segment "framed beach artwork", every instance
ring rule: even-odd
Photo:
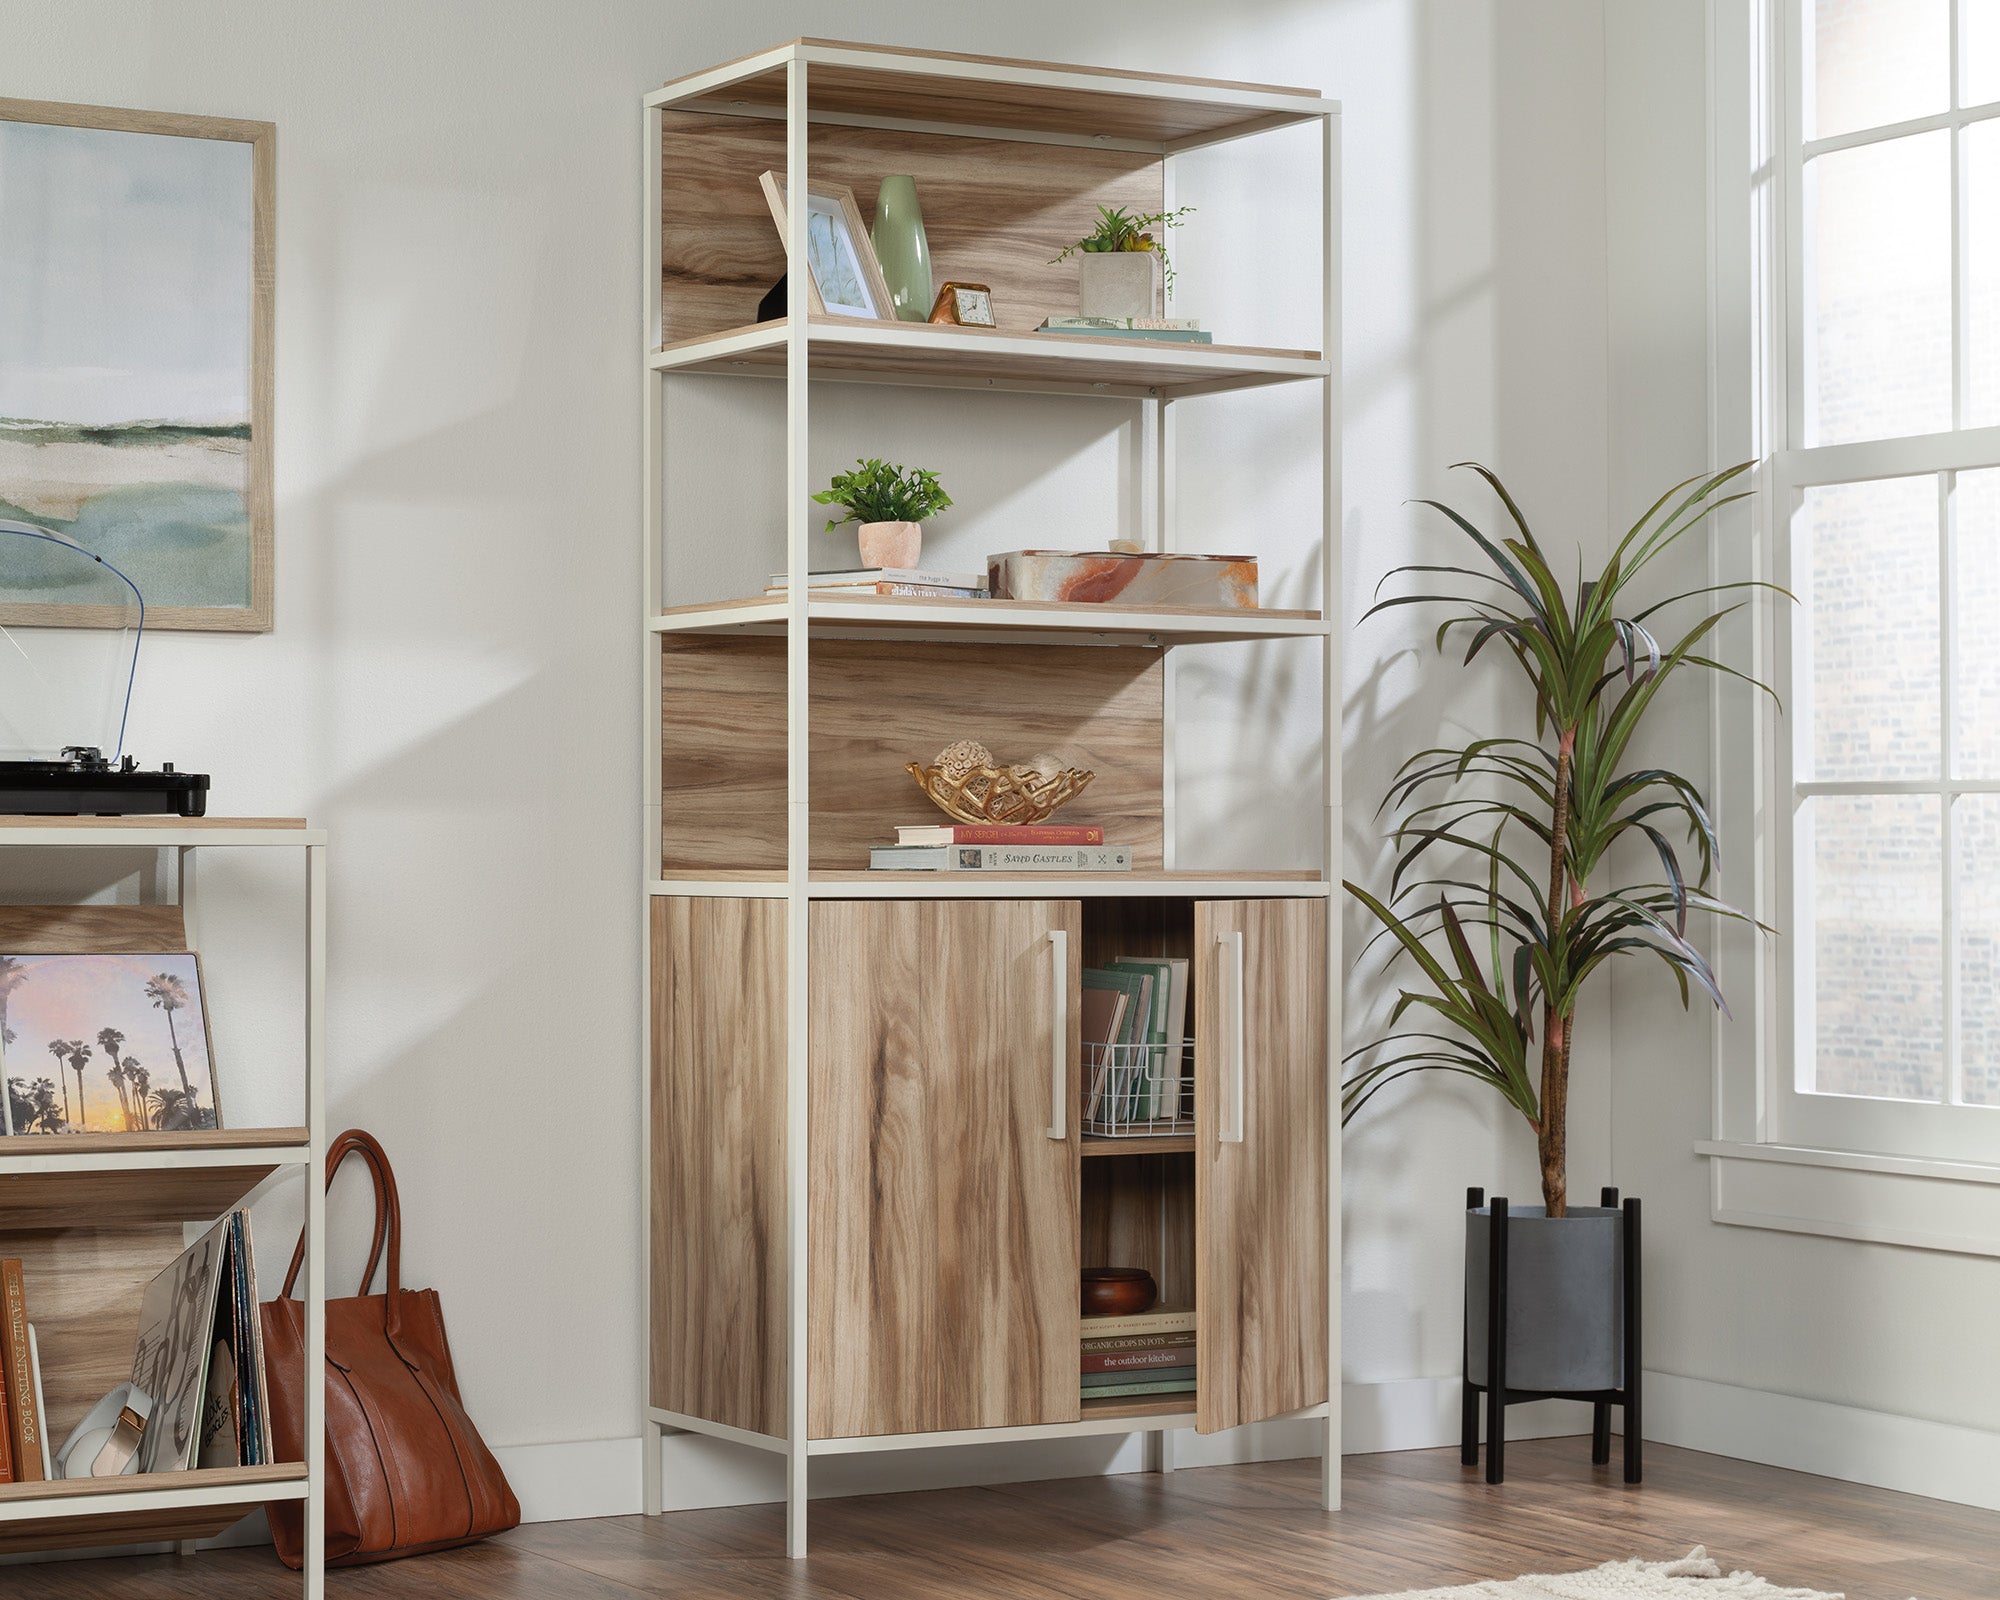
[[[222,1127],[199,960],[193,952],[0,955],[0,1136],[200,1130]]]
[[[0,99],[0,522],[36,528],[99,556],[127,575],[145,598],[148,627],[259,633],[272,627],[272,386],[275,129],[270,123]],[[0,626],[127,627],[131,593],[113,574],[42,539],[0,536]]]

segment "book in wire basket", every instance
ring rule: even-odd
[[[1091,1137],[1134,1138],[1194,1132],[1194,1079],[1192,1069],[1192,1040],[1176,1044],[1086,1044],[1084,1048],[1086,1081],[1082,1130]]]

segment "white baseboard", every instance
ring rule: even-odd
[[[1082,1438],[832,1456],[814,1461],[811,1491],[816,1498],[1143,1471],[1144,1437],[1134,1433]],[[506,1447],[494,1451],[522,1502],[524,1520],[541,1521],[633,1514],[640,1510],[641,1443],[635,1438]],[[1459,1389],[1457,1379],[1414,1379],[1344,1386],[1343,1448],[1349,1454],[1436,1447],[1457,1442]],[[669,1511],[782,1501],[782,1457],[692,1434],[679,1434],[662,1441],[664,1499]],[[1184,1428],[1173,1433],[1176,1464],[1189,1467],[1317,1456],[1321,1431],[1315,1423],[1271,1423],[1204,1437]],[[1545,1402],[1510,1408],[1509,1438],[1558,1436],[1588,1431],[1588,1410],[1578,1403]]]
[[[1992,1510],[2000,1510],[2000,1433],[1672,1375],[1648,1373],[1644,1430],[1648,1440]]]

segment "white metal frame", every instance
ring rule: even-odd
[[[642,302],[642,616],[646,735],[642,790],[642,993],[651,994],[650,903],[658,894],[785,899],[787,910],[787,1386],[785,1437],[755,1433],[645,1405],[641,1415],[646,1514],[663,1510],[662,1438],[687,1430],[786,1456],[787,1553],[804,1556],[811,1457],[984,1442],[1146,1432],[1153,1468],[1172,1471],[1171,1434],[1196,1420],[1183,1413],[929,1434],[812,1441],[807,1430],[808,1277],[807,1092],[810,1039],[806,981],[811,899],[908,897],[908,883],[815,882],[810,873],[809,681],[811,636],[965,638],[979,636],[1163,648],[1172,643],[1268,637],[1312,637],[1322,644],[1325,867],[1315,881],[1221,875],[1172,881],[1064,880],[1061,895],[1328,896],[1341,851],[1340,274],[1340,105],[1321,98],[1126,78],[1031,64],[900,57],[856,47],[796,42],[672,83],[645,97]],[[1116,360],[1172,372],[1160,385],[1097,382],[1089,374],[1108,357],[1084,341],[1004,340],[1008,354],[1031,354],[1076,377],[982,381],[958,386],[1089,394],[1140,402],[1145,508],[1154,549],[1175,548],[1174,400],[1266,382],[1318,380],[1323,405],[1322,618],[1161,619],[1107,607],[1085,628],[1067,614],[994,613],[975,619],[952,607],[898,608],[894,632],[863,604],[812,597],[796,582],[782,600],[666,612],[660,576],[666,525],[663,381],[683,370],[783,348],[786,416],[786,571],[807,571],[808,379],[924,384],[951,380],[842,369],[834,346],[965,345],[968,351],[993,352],[994,335],[808,322],[804,296],[793,296],[785,321],[661,352],[662,112],[781,68],[786,76],[786,192],[807,192],[808,126],[825,123],[1020,141],[1141,150],[1159,155],[1171,208],[1176,152],[1316,120],[1322,129],[1322,351],[1314,358],[1121,344]],[[661,639],[670,632],[780,631],[785,638],[788,726],[787,871],[762,881],[660,878]],[[1075,134],[811,112],[808,88],[813,67],[861,66],[998,85],[1045,86],[1229,105],[1246,118],[1216,135],[1156,143]],[[1328,918],[1328,1402],[1292,1415],[1323,1423],[1323,1501],[1337,1508],[1340,1490],[1340,976],[1338,919]],[[1166,672],[1164,866],[1173,868],[1173,673]],[[642,1171],[651,1172],[651,1021],[642,1018]],[[956,881],[922,887],[923,895],[1020,896],[1030,885]],[[651,1350],[650,1205],[641,1220],[643,1341]],[[795,208],[788,225],[788,258],[804,260],[804,210]],[[701,110],[778,118],[777,109],[716,102]]]
[[[307,828],[109,826],[29,827],[0,825],[0,849],[91,848],[163,851],[175,860],[174,889],[194,948],[198,895],[198,852],[206,848],[288,848],[305,854],[306,983],[304,1047],[306,1146],[242,1147],[212,1152],[143,1152],[77,1154],[38,1149],[0,1156],[0,1172],[111,1170],[153,1171],[177,1167],[273,1164],[279,1169],[254,1194],[296,1171],[305,1178],[306,1471],[304,1478],[257,1487],[257,1500],[303,1499],[306,1504],[304,1600],[323,1600],[325,1513],[325,1390],[318,1378],[325,1366],[325,1186],[321,1176],[325,1154],[327,921],[326,832]],[[73,1514],[78,1518],[225,1504],[245,1498],[241,1487],[202,1486],[75,1499],[12,1500],[0,1505],[0,1522]]]
[[[1941,776],[1921,782],[1830,781],[1809,779],[1812,735],[1808,619],[1781,605],[1760,627],[1755,660],[1790,710],[1790,728],[1779,728],[1760,707],[1756,745],[1769,762],[1755,903],[1787,933],[1760,953],[1770,969],[1760,986],[1761,1060],[1753,1089],[1718,1085],[1724,1134],[1795,1147],[1886,1151],[1931,1158],[2000,1162],[2000,1118],[1960,1104],[1952,799],[1961,794],[2000,793],[2000,783],[1952,777],[1955,610],[1951,578],[1956,475],[2000,463],[2000,427],[1963,428],[1970,391],[1962,216],[1969,199],[1961,160],[1962,130],[2000,117],[2000,102],[1962,107],[1958,51],[1962,0],[1950,0],[1950,109],[1935,115],[1818,139],[1803,135],[1810,94],[1811,40],[1805,24],[1806,0],[1753,0],[1752,91],[1760,110],[1751,134],[1763,153],[1752,157],[1754,219],[1748,243],[1756,250],[1758,340],[1752,422],[1760,468],[1756,575],[1769,576],[1810,604],[1794,557],[1804,533],[1804,498],[1811,488],[1868,480],[1920,476],[1934,479],[1938,493]],[[1808,442],[1812,402],[1806,166],[1816,156],[1942,129],[1951,140],[1952,431],[1928,435],[1829,445]],[[1939,798],[1947,1078],[1942,1102],[1924,1103],[1819,1093],[1806,1086],[1813,1049],[1812,875],[1804,860],[1812,845],[1807,806],[1818,795],[1928,794]]]

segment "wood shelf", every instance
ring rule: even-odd
[[[1311,610],[1171,607],[1068,602],[1033,602],[882,596],[808,596],[808,625],[814,637],[901,632],[971,642],[1106,644],[1153,648],[1274,638],[1321,638],[1329,629],[1320,612]],[[789,623],[784,599],[766,596],[669,607],[652,619],[651,631],[664,634],[784,634]]]
[[[307,1129],[297,1127],[139,1134],[23,1135],[0,1140],[0,1230],[128,1226],[158,1222],[206,1220],[230,1210],[280,1166],[306,1164],[310,1151]]]
[[[1195,1134],[1164,1134],[1114,1138],[1085,1135],[1081,1141],[1081,1154],[1086,1158],[1192,1153],[1195,1149]]]
[[[269,1465],[0,1486],[0,1554],[211,1538],[271,1500],[306,1498],[306,1468],[301,1462]]]
[[[1126,398],[1163,396],[1174,398],[1328,377],[1329,365],[1316,350],[1104,338],[880,320],[814,316],[808,320],[808,372],[811,379]],[[680,374],[785,377],[787,322],[771,320],[675,341],[654,352],[648,360],[653,370]]]
[[[813,872],[808,881],[808,897],[819,899],[1039,898],[1044,899],[1184,897],[1188,898],[1325,897],[1332,887],[1313,870],[1253,871],[1139,871],[1096,877],[1064,872],[1008,873],[891,872],[860,869]],[[673,873],[654,880],[649,889],[654,896],[781,898],[786,893],[786,874],[777,870]]]
[[[182,846],[214,845],[299,847],[326,843],[326,834],[299,818],[259,818],[148,816],[39,816],[0,814],[0,845],[27,845],[45,848],[72,845],[155,849]]]
[[[648,101],[699,110],[747,111],[781,119],[785,113],[785,62],[796,57],[808,63],[810,114],[853,120],[885,117],[977,132],[1015,131],[1157,150],[1193,148],[1319,117],[1336,108],[1313,89],[807,38],[669,82]]]
[[[1081,1403],[1081,1419],[1086,1421],[1097,1420],[1192,1415],[1196,1409],[1196,1396],[1192,1391],[1182,1394],[1159,1394],[1112,1397],[1097,1399],[1085,1398]]]

